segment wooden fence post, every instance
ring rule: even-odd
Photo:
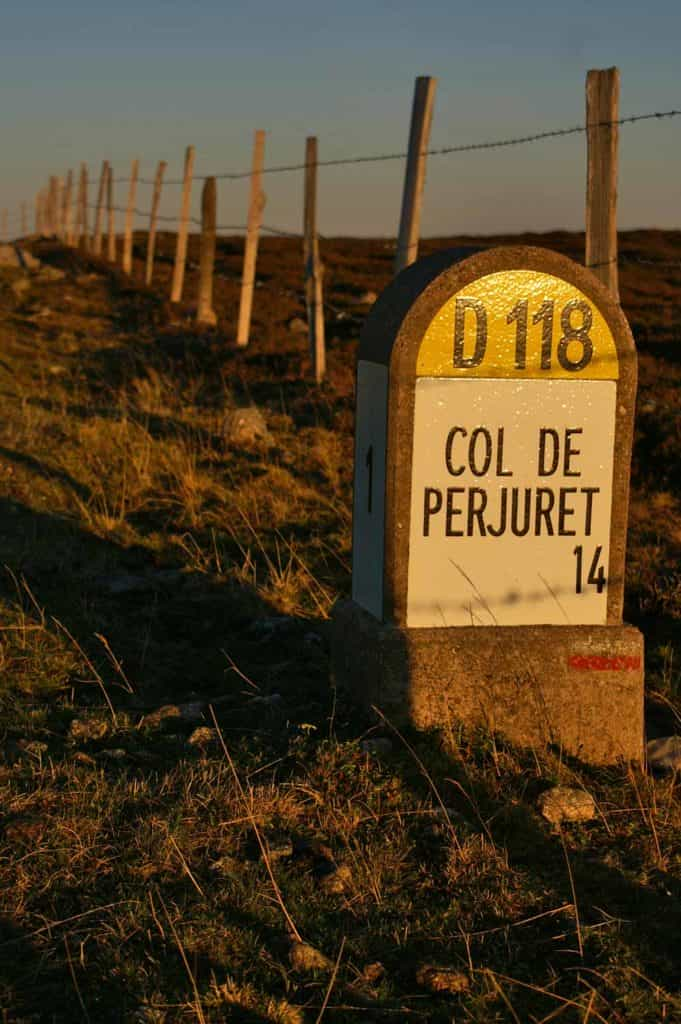
[[[48,219],[48,232],[50,236],[58,235],[58,181],[57,177],[52,175],[49,179]]]
[[[34,202],[34,230],[36,235],[42,235],[42,190],[39,190],[36,194]]]
[[[44,186],[39,192],[39,196],[41,215],[41,232],[44,237],[49,231],[49,188]]]
[[[200,257],[199,284],[197,310],[197,321],[200,325],[215,326],[218,321],[212,305],[213,287],[213,277],[216,242],[216,224],[217,190],[215,177],[209,177],[204,180],[201,201],[201,222]]]
[[[115,263],[116,259],[115,212],[113,202],[113,173],[112,168],[109,164],[108,168],[106,193],[107,203],[107,258],[110,263]]]
[[[181,209],[176,248],[176,252],[171,293],[171,302],[175,303],[180,301],[182,296],[184,276],[186,260],[191,190],[195,149],[191,145],[186,148]]]
[[[64,208],[63,204],[64,194],[64,180],[59,176],[55,178],[56,184],[54,204],[55,216],[55,225],[54,232],[57,238],[63,241],[64,237]]]
[[[92,252],[97,256],[101,256],[102,252],[103,228],[103,214],[104,196],[107,183],[109,168],[108,161],[104,160],[102,164],[99,183],[95,217],[93,243]]]
[[[82,244],[83,250],[87,252],[89,248],[88,225],[88,169],[86,163],[81,163],[77,208],[76,228],[74,240],[74,245],[77,247]]]
[[[161,160],[158,164],[154,184],[154,188],[150,216],[148,232],[145,277],[145,285],[150,286],[152,281],[154,260],[156,233],[156,226],[160,201],[163,177],[167,165],[165,161]]]
[[[310,350],[314,376],[317,384],[323,380],[326,370],[325,331],[322,286],[323,268],[320,262],[316,212],[317,184],[317,137],[308,137],[306,141],[304,191],[304,243],[305,290]]]
[[[619,301],[617,253],[617,221],[616,217],[617,195],[618,129],[619,71],[615,66],[608,69],[587,71],[586,87],[587,163],[586,231],[585,263]]]
[[[56,207],[57,185],[57,180],[55,176],[50,176],[48,183],[48,197],[47,201],[48,219],[48,234],[50,237],[56,234]]]
[[[426,170],[426,153],[430,135],[437,79],[429,76],[420,76],[416,79],[414,92],[400,222],[394,268],[395,275],[416,260],[418,253],[418,248],[422,202]]]
[[[132,260],[133,222],[137,181],[139,165],[139,160],[136,159],[132,162],[125,222],[122,264],[123,271],[128,275],[132,275]]]
[[[265,130],[255,130],[250,187],[249,206],[244,254],[240,302],[236,344],[241,347],[248,346],[249,340],[253,295],[260,224],[266,199],[261,187],[261,182],[264,159]]]
[[[65,243],[69,246],[73,245],[72,199],[73,176],[71,168],[68,170],[62,200],[62,223],[63,236]]]

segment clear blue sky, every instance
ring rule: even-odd
[[[94,178],[104,157],[110,158],[116,175],[126,174],[132,157],[140,157],[143,173],[152,177],[157,159],[167,159],[169,177],[180,174],[185,144],[196,145],[198,174],[248,167],[253,128],[267,129],[266,164],[301,161],[306,135],[317,134],[321,159],[405,149],[413,84],[417,74],[432,74],[439,79],[431,143],[438,146],[523,134],[583,122],[585,70],[617,64],[622,72],[621,115],[681,107],[681,5],[671,0],[550,3],[467,3],[403,0],[326,2],[265,0],[249,4],[217,0],[120,0],[105,5],[98,0],[6,4],[0,41],[0,83],[3,100],[0,118],[0,204],[15,212],[21,199],[32,199],[47,177],[87,161]],[[582,135],[506,150],[432,158],[428,167],[422,234],[583,227],[585,142]],[[681,120],[626,126],[621,131],[620,226],[681,226]],[[319,227],[322,234],[396,234],[404,164],[398,162],[320,170]],[[266,223],[297,230],[301,221],[302,179],[297,173],[267,177]],[[219,191],[219,221],[238,224],[245,221],[246,185],[223,182]],[[180,191],[166,189],[163,212],[176,210]],[[151,190],[141,187],[137,206],[148,209]],[[117,186],[116,202],[125,202],[125,186]]]

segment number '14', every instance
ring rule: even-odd
[[[598,594],[602,593],[606,586],[607,582],[603,566],[599,564],[602,552],[602,545],[597,546],[592,558],[586,581],[583,580],[584,562],[583,549],[582,545],[577,545],[574,549],[574,553],[576,560],[576,581],[575,592],[579,594],[583,593],[584,581],[588,585],[595,586]]]

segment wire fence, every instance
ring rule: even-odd
[[[424,149],[425,156],[441,156],[496,149],[514,147],[572,135],[583,134],[594,128],[621,126],[652,120],[672,119],[681,116],[681,109],[671,109],[664,111],[656,111],[609,120],[598,121],[582,125],[550,129],[541,132],[503,139],[491,140]],[[359,155],[316,161],[315,167],[331,167],[405,160],[409,154],[404,151],[378,154]],[[194,175],[197,180],[203,181],[210,177],[220,180],[237,181],[251,177],[251,170],[226,171]],[[305,162],[263,167],[262,174],[278,174],[305,170],[310,165]],[[165,179],[164,184],[170,186],[182,186],[184,178]],[[130,183],[130,177],[123,176],[112,179],[117,183]],[[155,181],[149,178],[138,178],[140,184],[153,185]]]
[[[445,156],[521,146],[574,135],[585,135],[590,129],[625,126],[650,121],[668,120],[681,117],[681,109],[672,108],[579,125],[561,127],[505,138],[427,148],[422,151],[424,156]],[[358,155],[316,161],[314,167],[335,167],[405,160],[409,157],[406,151]],[[222,171],[193,175],[194,181],[205,181],[209,178],[225,181],[239,181],[249,179],[252,175],[252,170]],[[262,167],[261,174],[266,175],[305,171],[312,165],[304,162]],[[304,233],[289,230],[273,225],[261,225],[261,231],[274,236],[302,238]],[[223,231],[245,232],[248,224],[218,224],[216,230]],[[156,213],[156,221],[167,223],[177,223],[178,215]],[[150,219],[152,211],[135,207],[131,212],[140,219]],[[172,178],[163,180],[163,186],[182,186],[185,178]],[[132,179],[129,175],[112,177],[112,183],[130,184]],[[19,209],[6,211],[14,224],[23,217]],[[142,176],[135,179],[138,185],[155,185],[155,179]],[[123,214],[128,212],[128,208],[117,205],[110,208],[113,212]],[[201,219],[192,215],[189,222],[200,227]],[[87,203],[89,209],[96,209],[97,203]],[[322,240],[326,236],[318,234]]]
[[[395,273],[416,258],[419,236],[420,208],[426,157],[440,157],[521,147],[566,137],[585,136],[588,142],[587,156],[598,148],[611,176],[605,186],[599,177],[597,190],[607,194],[589,196],[587,220],[585,262],[601,281],[617,293],[617,268],[635,266],[681,271],[681,259],[652,259],[632,253],[619,253],[612,243],[617,231],[604,231],[606,221],[613,229],[618,127],[671,120],[681,118],[681,108],[660,109],[621,117],[617,116],[618,70],[588,72],[609,83],[606,105],[592,102],[587,78],[587,116],[584,123],[511,136],[429,147],[430,116],[421,111],[421,133],[417,130],[418,88],[425,85],[434,95],[435,79],[417,78],[408,150],[341,156],[318,161],[315,139],[307,138],[305,161],[264,166],[262,157],[265,132],[257,131],[253,166],[246,170],[217,170],[212,173],[192,174],[194,147],[187,147],[183,177],[163,179],[165,162],[159,162],[156,177],[137,176],[138,161],[134,161],[131,175],[113,176],[109,162],[102,163],[97,203],[86,201],[90,179],[87,165],[81,164],[80,185],[71,171],[64,186],[59,178],[51,175],[49,186],[38,194],[35,209],[38,233],[54,235],[68,241],[85,235],[87,248],[101,256],[105,234],[108,261],[118,260],[115,215],[125,215],[122,266],[129,275],[132,271],[132,228],[134,217],[148,221],[146,283],[150,283],[153,272],[155,225],[176,225],[177,241],[171,293],[172,303],[181,299],[190,227],[200,229],[199,304],[214,319],[211,304],[213,276],[234,282],[230,276],[214,273],[215,243],[218,233],[245,234],[237,344],[247,344],[254,288],[274,286],[256,277],[256,253],[260,232],[285,239],[303,240],[304,286],[301,290],[307,309],[311,346],[314,351],[314,334],[323,331],[323,308],[342,316],[350,315],[322,299],[322,267],[316,242],[329,240],[318,233],[316,222],[317,173],[319,169],[407,161],[399,236],[385,242],[395,250]],[[263,176],[297,172],[304,172],[304,230],[300,232],[261,222],[265,199],[260,183]],[[251,181],[248,217],[244,223],[217,223],[215,182]],[[190,215],[192,183],[201,181],[212,197],[212,213],[208,219],[202,195],[202,217]],[[183,186],[181,208],[176,215],[158,211],[163,187]],[[134,204],[137,184],[155,186],[152,209],[144,209]],[[130,185],[127,205],[113,205],[113,184]],[[26,227],[28,203],[11,211],[11,224]],[[87,211],[96,211],[94,233],[88,237]],[[7,238],[10,218],[4,211],[1,228]],[[471,241],[473,250],[489,248],[493,243]],[[295,289],[277,288],[280,294],[301,296]],[[601,204],[596,215],[593,204]],[[317,329],[311,325],[316,315]]]

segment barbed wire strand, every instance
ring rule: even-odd
[[[555,138],[587,133],[592,128],[621,126],[651,120],[671,119],[681,116],[681,109],[657,111],[615,119],[593,122],[589,124],[545,130],[541,132],[508,138],[432,148],[423,151],[425,155],[440,156],[524,145]],[[405,159],[408,154],[402,151],[388,153],[336,158],[317,161],[316,167],[328,167],[367,163],[392,161]],[[210,177],[222,180],[239,180],[251,177],[251,170],[215,172],[211,174],[195,175],[194,179],[203,181]],[[304,170],[309,165],[305,162],[292,164],[276,165],[263,168],[262,174],[276,174]],[[183,177],[164,180],[164,185],[176,186],[184,184]],[[155,184],[155,179],[138,178],[139,183],[150,185]],[[131,180],[127,176],[113,179],[117,183],[127,183]]]
[[[554,138],[586,133],[590,128],[619,126],[651,120],[671,119],[681,116],[681,109],[673,108],[665,111],[657,111],[563,128],[558,128],[516,137],[426,149],[425,155],[438,156],[518,146]],[[317,162],[316,167],[326,167],[390,161],[407,158],[407,152],[400,152],[330,159]],[[249,171],[224,172],[195,176],[197,180],[204,181],[210,177],[222,180],[236,180],[248,178],[252,175]],[[309,164],[304,163],[263,167],[262,174],[272,174],[305,170]],[[260,230],[284,237],[301,238],[301,234],[263,225]],[[215,230],[246,230],[245,226],[220,225]],[[157,220],[165,222],[177,222],[177,216],[157,215]],[[164,185],[183,185],[184,179],[165,179]],[[138,184],[155,184],[155,179],[139,177]],[[116,177],[111,180],[116,183],[130,183],[130,177]],[[151,212],[134,209],[134,213],[141,217],[149,217]],[[127,212],[127,208],[117,207],[112,208],[116,212]],[[191,223],[201,224],[197,218],[191,217]],[[19,211],[15,209],[10,216],[19,216]],[[89,208],[95,209],[97,204],[87,204]]]

